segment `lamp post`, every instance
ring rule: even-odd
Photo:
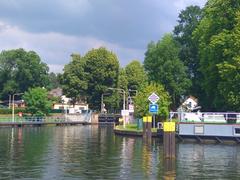
[[[132,99],[130,91],[131,92],[135,92],[135,97],[137,95],[138,91],[136,90],[128,89],[129,95],[129,99],[128,97],[129,100],[128,105],[129,113],[130,121],[132,121],[133,123],[134,119],[134,104],[133,106],[134,103]]]
[[[11,93],[9,96],[9,110],[11,107]]]
[[[109,95],[109,93],[103,93],[101,96],[101,114],[103,111],[104,107],[103,104],[104,106],[103,101],[103,96],[105,95]]]
[[[137,95],[138,91],[136,90],[128,89],[129,92],[135,92],[135,97]]]
[[[126,97],[125,99],[126,94],[125,90],[120,88],[109,88],[107,89],[113,90],[117,90],[123,93],[123,109],[124,111],[126,106],[125,103],[126,99],[125,101]]]
[[[126,97],[126,93],[124,89],[118,88],[109,88],[107,89],[113,90],[117,90],[123,93],[123,111],[124,111],[126,107],[125,103],[126,99],[125,95]],[[125,123],[126,119],[126,115],[121,114],[123,115],[123,128],[125,128],[125,127],[126,121]]]
[[[17,94],[13,94],[12,99],[12,122],[14,122],[14,109],[15,105],[14,100],[14,96],[21,95],[25,93],[15,93]]]

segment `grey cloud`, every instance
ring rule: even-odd
[[[141,48],[146,47],[148,42],[152,40],[158,40],[160,36],[164,33],[171,31],[176,22],[176,18],[178,13],[173,5],[176,0],[158,1],[154,0],[102,0],[34,0],[2,0],[0,3],[0,18],[20,27],[30,32],[57,32],[70,35],[81,36],[92,36],[112,43],[116,43],[129,48]]]
[[[71,52],[77,52],[84,54],[90,49],[104,46],[116,53],[122,66],[128,64],[130,60],[135,59],[143,60],[147,45],[151,41],[158,41],[164,33],[171,31],[176,23],[177,18],[179,11],[188,5],[195,4],[202,5],[207,0],[112,0],[0,0],[0,50],[23,47],[27,50],[34,50],[41,56],[42,60],[48,64],[53,71],[60,71],[64,64],[68,64]]]

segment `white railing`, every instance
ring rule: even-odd
[[[73,114],[67,114],[56,116],[39,117],[35,116],[28,116],[22,117],[16,116],[14,120],[15,123],[20,122],[56,122],[86,122],[91,123],[91,119],[92,113],[91,111],[87,113]],[[7,123],[12,122],[12,118],[13,117],[5,115],[7,116],[0,116],[0,123]]]
[[[206,122],[223,123],[240,123],[240,113],[232,112],[170,112],[170,119],[177,119],[181,122]]]

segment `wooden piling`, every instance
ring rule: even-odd
[[[174,158],[165,158],[163,161],[164,174],[163,179],[166,180],[175,180],[176,178],[176,159]]]
[[[152,135],[151,129],[152,127],[152,116],[146,116],[144,117],[143,118],[143,138],[146,139],[151,139]]]
[[[175,148],[175,122],[164,122],[163,127],[163,132],[164,130],[163,137],[164,154],[164,158],[175,158],[175,153],[176,155]]]

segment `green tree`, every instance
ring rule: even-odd
[[[120,68],[119,72],[118,81],[118,86],[117,87],[125,90],[126,92],[128,89],[128,78],[126,72],[127,71],[123,68]]]
[[[41,86],[39,87],[45,87],[48,83],[48,70],[49,70],[47,65],[41,61],[40,57],[33,51],[28,52],[23,49],[16,49],[14,50],[2,51],[0,55],[0,94],[1,98],[6,99],[7,99],[9,94],[13,94],[17,92],[25,92],[28,88]]]
[[[158,102],[157,103],[159,107],[158,114],[156,114],[166,119],[168,117],[169,113],[170,99],[169,95],[166,91],[162,85],[154,83],[149,84],[151,85],[144,86],[140,89],[135,99],[135,113],[137,117],[142,117],[147,115],[151,115],[149,113],[149,102],[148,98],[153,92],[157,94],[160,98]]]
[[[198,40],[199,45],[200,65],[200,70],[203,75],[203,80],[201,85],[205,92],[205,96],[202,97],[204,101],[204,106],[209,110],[237,110],[240,104],[239,87],[239,39],[239,23],[240,1],[226,0],[209,0],[204,9],[203,17],[199,25],[194,33],[194,38]]]
[[[131,62],[125,67],[125,69],[128,83],[127,85],[128,89],[137,90],[142,86],[145,86],[147,83],[147,76],[142,65],[139,61],[135,60]]]
[[[191,85],[191,80],[187,77],[186,68],[181,60],[180,62],[178,55],[179,51],[179,47],[171,34],[167,34],[156,44],[152,42],[148,45],[148,49],[145,55],[144,66],[148,74],[150,80],[157,83],[162,84],[169,93],[171,97],[172,103],[172,108],[174,109],[177,107],[180,100],[180,96],[185,94]]]
[[[60,80],[61,74],[56,74],[53,72],[52,72],[48,74],[49,84],[47,85],[47,89],[51,90],[57,88],[61,86],[60,84]]]
[[[28,112],[32,114],[30,115],[37,116],[43,116],[48,114],[51,108],[52,104],[52,103],[48,98],[48,94],[46,89],[45,88],[37,87],[35,88],[31,88],[24,94],[23,98],[25,102],[27,107],[26,110]]]
[[[196,40],[192,38],[194,30],[195,30],[199,23],[202,17],[202,9],[198,6],[190,6],[183,10],[181,11],[178,17],[178,24],[175,26],[174,31],[174,36],[175,40],[179,42],[180,46],[179,58],[184,64],[188,69],[187,68],[188,76],[190,78],[192,82],[192,86],[190,90],[190,93],[195,96],[200,97],[202,93],[202,90],[200,84],[201,79],[202,75],[199,71],[199,65],[198,48],[198,44]]]
[[[105,48],[101,47],[101,48],[91,50],[83,57],[85,63],[84,67],[84,71],[86,74],[88,85],[88,87],[86,93],[88,98],[88,102],[91,109],[100,110],[101,98],[102,93],[106,92],[109,87],[117,87],[118,82],[119,68],[119,62],[116,55],[112,52],[109,51]]]
[[[78,54],[73,54],[71,55],[72,59],[71,62],[64,67],[64,72],[62,76],[61,77],[61,82],[63,90],[64,95],[72,99],[72,102],[74,106],[77,101],[81,101],[81,99],[85,97],[87,93],[88,84],[87,75],[85,71],[84,70],[85,62],[82,57]]]

